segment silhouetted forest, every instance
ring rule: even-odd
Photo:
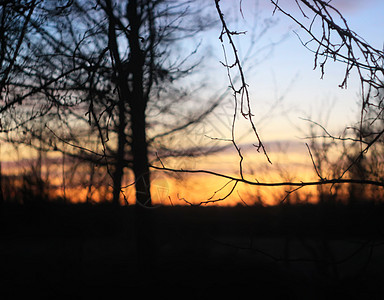
[[[285,205],[269,207],[158,207],[150,211],[154,246],[145,278],[138,276],[141,267],[138,263],[135,224],[135,206],[120,207],[83,204],[74,205],[54,204],[16,205],[9,204],[1,206],[0,230],[1,250],[2,299],[13,299],[35,295],[57,299],[80,298],[109,298],[122,295],[130,296],[134,293],[153,296],[209,298],[223,296],[244,297],[248,296],[272,299],[327,299],[331,298],[374,299],[383,295],[384,265],[383,221],[384,205],[366,204],[355,205]]]

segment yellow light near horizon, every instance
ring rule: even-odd
[[[222,177],[201,173],[176,173],[153,170],[151,174],[151,198],[153,205],[212,205],[227,206],[260,204],[265,205],[277,205],[296,187],[292,186],[268,187],[255,186],[236,182]],[[275,151],[269,154],[273,164],[269,164],[263,154],[257,153],[253,148],[248,151],[244,151],[244,160],[242,166],[244,179],[254,182],[262,182],[266,183],[312,181],[317,180],[310,158],[297,151],[286,153]],[[49,167],[51,174],[57,174],[49,178],[53,197],[64,198],[73,203],[77,203],[89,201],[98,202],[111,201],[111,187],[106,184],[99,188],[85,185],[76,187],[66,185],[67,178],[63,181],[61,166],[59,164]],[[208,170],[235,177],[241,178],[238,154],[233,150],[196,159],[190,169]],[[291,193],[286,201],[300,201],[314,203],[317,190],[315,186],[301,188],[297,193]],[[135,189],[132,181],[130,185],[122,190],[121,203],[130,205],[135,203]],[[89,174],[85,173],[79,177],[84,179],[88,178]],[[84,168],[79,172],[87,172],[88,168]]]
[[[256,204],[271,205],[277,205],[285,198],[288,193],[297,187],[291,186],[264,187],[251,185],[240,182],[236,184],[236,181],[212,175],[198,173],[196,174],[183,174],[183,180],[168,176],[165,173],[160,176],[158,172],[152,183],[152,198],[154,204],[169,205],[196,205],[200,204],[205,205],[233,206],[238,205],[252,205]],[[300,193],[300,198],[309,203],[313,203],[316,190],[316,186],[310,186],[302,189],[296,193]],[[283,182],[278,173],[270,173],[259,182],[271,183],[276,182]],[[300,179],[304,181],[314,180],[309,173],[301,173],[305,176]],[[247,176],[248,181],[257,182],[257,179]],[[240,178],[238,174],[233,174],[229,173],[228,175],[235,177]],[[293,192],[290,198],[299,199]]]

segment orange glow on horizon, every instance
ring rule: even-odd
[[[181,172],[176,173],[157,170],[152,170],[151,177],[151,199],[153,205],[175,206],[184,205],[216,205],[220,206],[253,205],[262,205],[267,206],[280,204],[282,200],[292,203],[315,203],[318,198],[318,187],[314,186],[303,187],[296,192],[288,193],[296,188],[292,186],[264,187],[238,183],[222,177],[201,173],[193,173]],[[269,153],[272,163],[268,163],[264,155],[252,148],[243,152],[244,158],[242,167],[244,179],[254,182],[272,183],[277,182],[289,182],[318,181],[310,159],[306,153],[296,148],[283,152],[278,149]],[[49,180],[49,195],[54,199],[59,199],[73,203],[82,203],[87,202],[96,203],[112,201],[112,186],[105,182],[101,185],[88,185],[87,181],[89,176],[87,167],[78,171],[82,173],[76,176],[83,181],[76,186],[67,179],[63,180],[63,171],[59,161],[54,165],[42,167],[42,172],[52,175]],[[239,157],[232,149],[221,153],[196,159],[187,167],[179,167],[174,169],[207,170],[241,179]],[[131,205],[135,203],[135,189],[132,180],[122,189],[121,200],[122,205]],[[12,169],[13,173],[25,171],[25,166],[21,165],[19,171]],[[172,167],[172,161],[163,161],[164,165]],[[6,175],[11,170],[2,172]],[[18,187],[23,183],[19,182]]]

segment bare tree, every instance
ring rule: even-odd
[[[26,47],[20,59],[15,62],[16,72],[12,73],[12,80],[7,81],[8,96],[0,108],[0,112],[6,112],[6,123],[1,132],[8,134],[8,142],[21,143],[39,151],[59,151],[77,163],[81,160],[104,168],[110,176],[113,197],[112,203],[120,206],[123,184],[127,182],[135,187],[135,226],[140,267],[145,270],[150,264],[153,257],[154,245],[150,212],[152,201],[150,190],[150,162],[168,157],[181,157],[199,155],[204,151],[195,144],[165,146],[168,138],[186,131],[206,118],[224,98],[219,96],[202,106],[190,105],[196,100],[183,80],[199,66],[201,58],[195,56],[199,43],[192,48],[182,44],[185,39],[194,37],[211,23],[204,15],[202,8],[191,1],[149,1],[145,0],[116,1],[108,0],[88,2],[79,0],[56,4],[48,1],[37,2],[37,9],[40,14],[31,19],[31,29],[25,37]],[[203,90],[204,85],[201,81],[196,84]],[[147,136],[150,128],[152,136]],[[132,171],[132,178],[127,170]],[[206,151],[216,150],[212,147]]]
[[[7,96],[7,84],[14,74],[16,61],[19,61],[19,55],[22,50],[26,33],[30,27],[31,17],[36,7],[36,1],[22,1],[18,2],[8,1],[1,1],[0,4],[0,104]],[[0,202],[3,202],[2,180],[1,163],[1,157],[0,159]],[[3,128],[2,120],[0,116],[0,132]]]
[[[376,187],[384,187],[383,181],[376,176],[369,178],[365,176],[354,176],[351,171],[361,169],[360,165],[369,151],[374,151],[375,145],[381,145],[383,138],[384,130],[382,126],[383,96],[381,92],[384,88],[383,77],[384,52],[373,47],[351,29],[342,14],[329,2],[318,0],[308,1],[304,0],[295,1],[300,15],[295,16],[281,6],[279,1],[271,1],[275,8],[274,13],[280,12],[292,20],[295,24],[299,25],[309,38],[304,42],[300,36],[302,45],[314,53],[315,68],[320,66],[321,76],[325,76],[325,66],[332,61],[343,64],[345,68],[345,74],[340,85],[341,88],[346,88],[349,76],[355,71],[360,81],[362,99],[359,126],[353,128],[354,133],[358,133],[358,136],[336,136],[329,133],[324,126],[312,121],[312,125],[319,126],[324,132],[322,149],[312,142],[315,152],[314,156],[308,144],[308,154],[313,163],[314,171],[319,180],[309,181],[260,182],[246,179],[243,172],[243,156],[240,148],[237,143],[234,133],[238,111],[248,120],[256,139],[255,149],[262,151],[268,162],[272,163],[269,157],[255,124],[257,116],[253,116],[246,77],[234,38],[238,35],[245,35],[245,32],[231,30],[220,6],[220,1],[215,1],[216,9],[223,28],[219,38],[222,44],[225,36],[226,41],[223,45],[225,62],[223,64],[227,71],[231,88],[234,96],[235,109],[232,126],[232,135],[231,140],[239,156],[239,177],[233,176],[205,170],[179,170],[162,166],[152,166],[153,168],[173,172],[203,173],[228,179],[226,185],[232,186],[228,194],[219,199],[210,199],[199,204],[205,204],[224,200],[233,193],[238,183],[244,183],[255,186],[286,186],[288,195],[307,186],[318,186],[321,191],[323,186],[334,186],[338,184],[357,185]],[[322,164],[328,164],[327,149],[323,148],[339,143],[350,141],[360,145],[360,150],[350,155],[348,164],[334,166],[334,172],[326,177],[322,173]],[[233,83],[231,75],[234,69],[239,73],[241,79],[238,86]],[[226,44],[232,53],[235,61],[227,61]],[[341,151],[340,155],[345,163],[345,153]],[[327,139],[331,139],[331,143],[328,143]],[[378,169],[372,173],[377,173]]]
[[[3,132],[9,132],[9,141],[25,143],[37,149],[61,151],[72,157],[78,157],[106,167],[112,179],[113,203],[120,204],[122,183],[128,181],[125,170],[133,170],[137,204],[151,207],[149,159],[156,160],[155,151],[163,158],[169,156],[189,156],[204,152],[195,145],[179,145],[175,148],[165,146],[168,138],[188,129],[206,118],[224,98],[219,96],[202,108],[184,105],[196,101],[184,86],[182,80],[196,68],[202,59],[195,56],[199,43],[185,55],[170,46],[176,43],[183,47],[183,40],[195,36],[210,24],[202,13],[202,8],[190,2],[156,1],[96,1],[92,3],[80,1],[72,1],[56,4],[44,1],[37,3],[38,11],[46,14],[43,22],[40,15],[31,19],[32,28],[26,36],[25,63],[17,64],[18,74],[14,73],[14,80],[7,82],[8,90],[13,91],[0,109],[8,112]],[[41,119],[38,123],[43,123],[43,144],[39,139],[35,119]],[[150,128],[152,136],[146,137]],[[20,130],[27,134],[21,137]]]
[[[310,1],[302,0],[296,2],[301,15],[297,16],[290,13],[286,9],[279,5],[279,1],[271,1],[275,7],[275,12],[280,12],[285,15],[302,28],[309,39],[300,38],[304,46],[314,53],[314,68],[320,67],[322,78],[325,74],[326,70],[326,64],[335,61],[344,64],[345,68],[344,78],[339,86],[347,89],[348,79],[355,71],[360,81],[361,97],[361,106],[359,128],[355,128],[359,135],[358,139],[361,144],[361,150],[357,154],[350,165],[346,167],[341,177],[356,163],[365,155],[374,144],[380,142],[383,136],[384,130],[381,124],[382,107],[383,99],[382,91],[384,87],[383,77],[384,73],[384,52],[373,47],[349,27],[347,20],[343,17],[342,13],[333,6],[332,3],[320,0],[314,0]],[[370,123],[367,128],[367,121]]]

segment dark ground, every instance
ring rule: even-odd
[[[348,206],[319,206],[251,207],[224,208],[214,207],[164,207],[151,210],[156,245],[151,267],[141,272],[138,263],[134,224],[134,207],[117,208],[107,206],[64,205],[36,206],[3,206],[0,212],[0,268],[1,279],[0,299],[31,298],[34,294],[40,299],[117,299],[140,298],[134,295],[189,299],[211,299],[223,296],[241,299],[384,299],[384,206],[372,205]]]

